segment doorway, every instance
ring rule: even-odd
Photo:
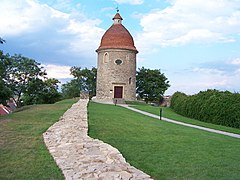
[[[114,98],[123,98],[123,86],[114,86]]]

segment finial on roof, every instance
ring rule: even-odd
[[[113,18],[114,22],[114,24],[121,24],[121,20],[123,20],[120,14],[119,13],[119,8],[118,7],[116,8],[117,12]]]
[[[116,8],[118,14],[119,10],[119,7],[118,6]]]

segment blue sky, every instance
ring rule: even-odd
[[[119,7],[121,16],[123,17],[123,24],[130,32],[134,38],[135,45],[139,51],[137,58],[137,67],[142,67],[154,69],[160,69],[170,81],[171,86],[166,93],[167,95],[172,94],[176,91],[180,91],[190,95],[208,89],[229,90],[233,92],[240,92],[240,0],[161,0],[0,0],[1,13],[0,16],[0,37],[6,40],[6,44],[0,45],[0,49],[7,53],[13,54],[18,53],[34,59],[45,67],[49,76],[59,79],[64,83],[71,78],[69,71],[71,66],[89,67],[96,66],[97,56],[95,51],[99,46],[102,35],[112,25],[112,18],[115,14],[117,5]]]

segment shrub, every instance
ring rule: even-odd
[[[208,90],[206,91],[202,91],[195,95],[189,96],[183,93],[179,92],[174,93],[171,100],[171,108],[176,112],[182,115],[192,118],[211,123],[238,128],[240,128],[240,93],[232,93],[228,91]]]

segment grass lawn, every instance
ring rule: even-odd
[[[0,179],[64,179],[61,170],[57,166],[53,159],[49,153],[44,143],[42,135],[52,124],[56,122],[59,118],[76,100],[66,100],[53,104],[49,105],[38,105],[28,106],[24,107],[13,114],[5,116],[0,116]]]
[[[204,127],[212,128],[213,129],[220,130],[233,133],[240,134],[240,129],[223,126],[209,123],[193,119],[185,117],[174,112],[171,108],[165,107],[161,107],[163,110],[163,117],[183,122],[190,124],[198,125]],[[131,107],[144,111],[157,115],[159,115],[160,107],[152,106],[144,103],[138,102],[128,102]]]
[[[91,102],[88,107],[89,115],[89,134],[91,137],[100,139],[110,144],[119,149],[119,150],[127,160],[131,164],[149,174],[155,179],[235,179],[239,179],[240,175],[240,141],[239,139],[213,133],[207,132],[162,121],[142,115],[119,106],[98,104]]]

